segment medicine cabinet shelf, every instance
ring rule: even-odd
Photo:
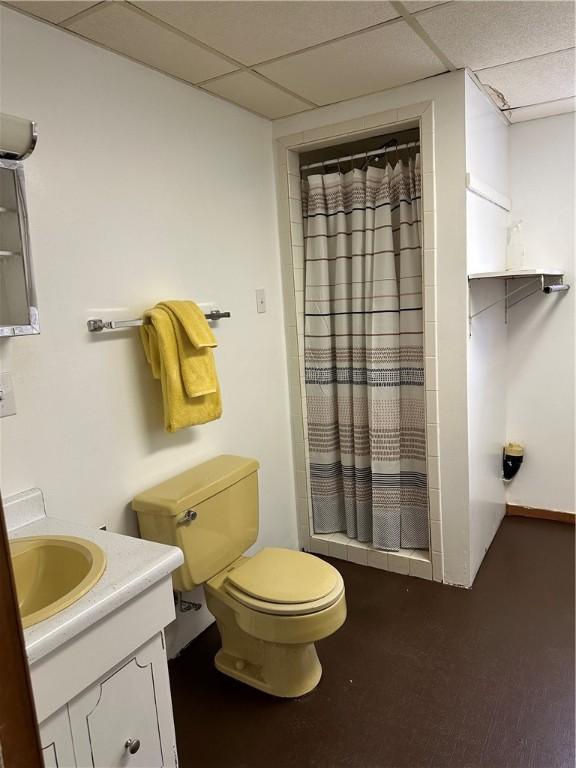
[[[548,294],[569,291],[570,285],[564,283],[564,273],[560,270],[532,268],[528,269],[510,270],[468,274],[468,281],[488,279],[500,279],[505,281],[505,295],[488,305],[469,315],[469,331],[471,336],[472,319],[500,303],[505,301],[505,323],[508,318],[508,311],[515,305],[537,292]],[[509,290],[508,284],[509,280],[522,280],[521,286]],[[513,301],[509,300],[514,297]]]
[[[22,255],[19,253],[14,251],[4,250],[0,250],[0,258],[5,257],[10,257]]]

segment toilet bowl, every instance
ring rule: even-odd
[[[133,508],[137,511],[141,534],[144,538],[180,546],[184,553],[184,563],[173,575],[174,588],[183,592],[203,584],[207,606],[216,620],[223,644],[214,661],[218,670],[238,680],[275,696],[296,697],[309,692],[318,684],[322,671],[314,643],[336,631],[346,619],[345,589],[341,575],[335,568],[311,554],[269,546],[249,557],[244,553],[256,540],[258,532],[258,461],[236,456],[219,456],[146,491],[134,499]]]
[[[242,557],[204,585],[207,606],[216,619],[222,640],[222,646],[215,658],[216,667],[226,674],[270,694],[283,697],[297,697],[309,692],[318,684],[322,671],[314,643],[336,631],[347,617],[343,579],[336,569],[312,555],[287,549],[266,548],[250,558]],[[322,570],[321,579],[314,579]],[[276,589],[280,582],[283,590]]]

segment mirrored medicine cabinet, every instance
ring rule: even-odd
[[[33,123],[1,114],[0,119],[0,337],[36,334],[40,332],[37,301],[31,257],[28,211],[26,201],[23,158],[32,151],[36,136]],[[16,131],[19,122],[27,124],[32,140],[26,151],[21,147],[21,131]]]

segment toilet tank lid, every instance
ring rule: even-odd
[[[257,471],[260,465],[255,459],[232,455],[220,455],[175,476],[139,494],[133,499],[132,506],[135,511],[166,516],[176,516],[222,491]]]

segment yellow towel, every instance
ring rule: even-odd
[[[190,341],[198,350],[207,347],[216,347],[217,343],[210,327],[207,322],[204,312],[194,302],[178,300],[161,301],[156,307],[166,308],[177,317]]]
[[[193,302],[175,301],[170,301],[157,304],[155,309],[163,309],[171,319],[176,339],[180,367],[185,390],[188,397],[196,397],[208,394],[214,394],[217,390],[217,382],[213,356],[211,348],[217,346],[216,341],[202,311]]]
[[[189,311],[183,306],[178,306],[178,317],[172,310],[173,302],[166,302],[164,306],[158,305],[144,314],[151,322],[141,327],[141,337],[146,357],[151,366],[153,375],[161,380],[166,429],[171,432],[187,427],[202,424],[220,417],[222,413],[221,394],[216,374],[211,346],[217,346],[203,313],[191,302],[174,302],[179,305],[190,304],[194,309]],[[197,349],[191,344],[190,333],[204,347]],[[186,317],[186,326],[180,322],[180,316]],[[201,328],[200,317],[206,328]]]

